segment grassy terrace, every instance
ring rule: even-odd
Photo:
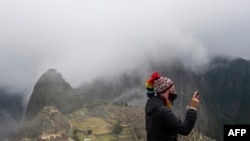
[[[76,134],[79,140],[87,139],[85,138],[91,139],[94,141],[115,141],[119,139],[125,139],[125,138],[130,140],[133,141],[133,136],[129,127],[123,127],[121,132],[117,135],[114,135],[112,131],[113,127],[112,123],[115,123],[115,119],[120,119],[112,112],[107,112],[101,117],[94,116],[90,114],[88,114],[88,111],[78,110],[77,110],[66,116],[68,117],[72,127],[71,133],[73,137],[73,132],[74,128],[79,130]],[[89,134],[85,133],[89,130],[92,130],[92,134],[87,135]]]
[[[115,141],[121,139],[126,139],[124,138],[129,139],[132,141],[133,141],[133,137],[131,132],[129,128],[127,127],[125,128],[123,128],[122,132],[120,133],[121,134],[115,135],[111,133],[107,134],[96,135],[96,137],[97,141],[111,141],[109,140]]]
[[[92,130],[93,134],[103,134],[110,133],[111,131],[109,127],[111,127],[111,125],[110,125],[100,118],[96,117],[89,117],[85,118],[82,118],[81,121],[71,121],[72,125],[76,127],[81,130],[87,131],[88,130]]]

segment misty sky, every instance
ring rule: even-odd
[[[250,59],[250,37],[250,1],[224,0],[196,1],[190,0],[188,1],[146,0],[39,0],[35,1],[31,0],[0,0],[0,86],[8,86],[15,90],[28,90],[32,89],[35,83],[40,76],[49,69],[56,68],[73,87],[77,87],[81,82],[91,80],[96,77],[104,75],[108,76],[122,72],[142,64],[147,64],[148,60],[153,59],[160,59],[181,58],[186,64],[199,64],[206,63],[211,56],[224,54],[228,56],[241,57],[245,59]]]

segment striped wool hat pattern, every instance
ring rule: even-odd
[[[147,95],[149,97],[151,97],[155,95],[155,93],[157,94],[161,94],[168,90],[173,84],[173,81],[170,79],[169,78],[160,76],[161,75],[157,72],[153,72],[151,76],[146,80],[146,84],[144,85],[146,85]]]

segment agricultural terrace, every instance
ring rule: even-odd
[[[144,113],[142,109],[135,107],[116,105],[109,105],[107,106],[101,106],[93,107],[90,109],[86,108],[78,110],[68,115],[70,121],[72,126],[72,136],[77,136],[81,140],[88,138],[93,140],[102,141],[131,141],[135,140],[136,141],[140,139],[145,138],[144,118]],[[76,133],[73,135],[74,130]]]

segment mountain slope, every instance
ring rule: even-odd
[[[50,70],[42,75],[35,86],[28,105],[26,113],[26,117],[34,117],[42,107],[54,105],[63,113],[69,112],[73,109],[79,107],[83,104],[89,106],[89,107],[106,103],[111,103],[122,102],[141,107],[143,108],[147,100],[144,83],[153,71],[159,71],[161,75],[170,77],[174,82],[176,86],[178,97],[174,104],[174,109],[173,109],[177,116],[183,119],[188,105],[195,90],[199,90],[201,94],[198,118],[195,126],[195,130],[218,140],[222,140],[223,134],[223,124],[249,124],[250,110],[250,104],[247,102],[250,100],[249,93],[250,89],[249,85],[250,77],[250,62],[242,59],[229,59],[221,57],[223,58],[216,58],[209,63],[203,71],[198,72],[194,72],[184,66],[181,62],[177,61],[172,63],[160,62],[155,62],[149,65],[148,70],[145,71],[137,70],[125,73],[122,75],[112,79],[108,79],[100,78],[95,80],[91,83],[83,85],[76,89],[73,89],[62,77],[56,70]]]
[[[40,78],[34,87],[33,92],[30,98],[25,115],[25,119],[28,120],[32,119],[42,108],[46,106],[50,106],[54,105],[59,108],[59,109],[62,113],[69,112],[74,107],[79,107],[78,99],[77,95],[74,90],[70,85],[70,84],[63,79],[61,74],[59,73],[54,69],[50,69],[40,77]]]
[[[250,119],[250,103],[248,102],[250,99],[250,62],[242,59],[229,60],[224,58],[217,58],[212,61],[209,65],[210,70],[203,74],[199,74],[197,81],[199,85],[199,88],[202,92],[206,105],[207,105],[207,109],[212,117],[212,118],[216,120],[212,122],[213,127],[209,133],[212,136],[216,136],[218,138],[222,139],[223,131],[223,124],[250,124],[249,117]]]
[[[43,107],[38,113],[38,114],[33,117],[29,122],[25,124],[23,128],[21,129],[13,140],[15,140],[15,138],[19,139],[24,138],[28,138],[34,140],[53,140],[51,139],[57,137],[57,140],[64,140],[64,138],[68,139],[70,136],[70,124],[68,121],[61,113],[56,107],[52,106],[46,106],[48,107]]]

